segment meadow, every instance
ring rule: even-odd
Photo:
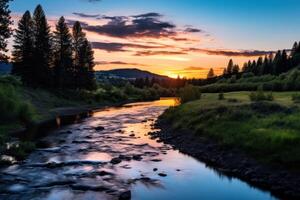
[[[233,92],[221,94],[213,93],[203,93],[200,99],[185,103],[177,107],[173,107],[166,111],[161,117],[162,120],[171,124],[174,130],[186,130],[202,137],[213,139],[225,147],[236,148],[241,149],[261,162],[276,165],[282,165],[291,169],[299,169],[300,163],[300,114],[299,105],[297,100],[299,96],[297,92],[272,92],[272,101],[251,101],[250,96],[251,92],[245,92]]]

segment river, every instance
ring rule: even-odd
[[[129,194],[125,191],[131,191],[131,199],[138,200],[174,200],[189,199],[216,200],[220,199],[237,200],[268,200],[277,199],[268,192],[262,191],[234,178],[227,177],[208,167],[203,163],[196,160],[175,150],[170,146],[151,139],[148,133],[155,130],[153,126],[157,118],[167,107],[175,105],[175,99],[162,99],[158,101],[130,104],[115,108],[110,108],[97,111],[92,116],[77,123],[52,132],[40,142],[46,147],[35,150],[25,161],[1,170],[0,175],[0,199],[7,200],[14,199],[73,200],[82,199],[86,200],[107,199],[118,199],[120,194]]]

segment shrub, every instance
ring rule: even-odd
[[[185,103],[187,102],[196,100],[201,98],[201,94],[199,88],[191,85],[186,85],[185,87],[180,90],[179,94],[180,100],[181,98],[181,103]]]
[[[224,100],[224,98],[225,100],[224,93],[219,93],[218,98],[220,100]]]
[[[256,92],[251,92],[249,96],[250,100],[253,101],[273,101],[274,99],[273,95],[272,93],[266,94],[264,92],[262,86],[258,87],[258,88]]]
[[[0,118],[1,122],[0,123],[5,123],[7,122],[16,120],[24,123],[28,123],[34,119],[35,112],[32,105],[28,103],[23,101],[18,93],[18,89],[14,86],[9,84],[4,84],[0,83]]]
[[[294,103],[300,103],[300,94],[298,93],[292,95],[292,99]]]

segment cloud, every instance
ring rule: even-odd
[[[191,27],[187,28],[183,31],[190,33],[200,33],[205,32],[203,30],[195,28],[189,28]]]
[[[162,15],[158,13],[147,13],[139,15],[125,17],[127,16],[112,16],[114,17],[106,16],[102,16],[98,19],[106,19],[110,20],[105,24],[101,25],[91,25],[84,28],[88,31],[98,33],[98,34],[112,37],[125,38],[139,38],[143,37],[156,38],[175,36],[177,35],[176,30],[176,26],[169,22],[164,21],[161,19]]]
[[[186,70],[196,70],[194,71],[201,70],[207,70],[207,68],[201,67],[195,67],[191,66],[183,69]]]
[[[164,48],[168,46],[164,45],[146,45],[130,43],[126,43],[110,42],[92,42],[92,45],[94,49],[98,49],[103,50],[109,52],[118,52],[131,51],[127,49],[130,48],[134,48],[145,49],[149,49]]]
[[[218,49],[214,50],[208,49],[192,48],[188,48],[190,49],[186,49],[186,51],[196,52],[203,53],[210,55],[218,55],[232,57],[239,56],[248,57],[252,57],[268,55],[269,54],[274,53],[274,51],[270,51],[254,50],[220,50]]]
[[[132,16],[132,17],[137,18],[158,18],[163,17],[163,15],[159,13],[151,12],[149,13],[137,15]]]
[[[82,13],[74,12],[71,14],[84,18],[96,18],[101,16],[99,14],[91,15],[93,14],[88,14]]]
[[[75,22],[79,20],[74,20],[66,19],[66,24],[70,27],[72,27],[75,23]],[[81,21],[79,21],[82,27],[84,27],[88,26],[88,23]]]
[[[124,65],[139,66],[149,66],[145,64],[136,63],[134,63],[119,61],[113,61],[109,62],[105,61],[99,61],[94,63],[97,65]]]
[[[103,0],[82,0],[84,1],[92,3],[95,2],[99,2]]]
[[[139,51],[135,53],[135,56],[147,56],[162,55],[183,55],[187,54],[187,53],[180,51]]]

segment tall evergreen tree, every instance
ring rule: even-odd
[[[251,72],[255,74],[256,68],[257,68],[257,64],[255,60],[254,60],[251,65],[250,70]]]
[[[295,42],[292,48],[291,53],[291,55],[290,53],[291,57],[293,57],[299,52],[297,52],[299,47],[297,42]]]
[[[88,89],[92,89],[95,87],[94,68],[95,64],[94,63],[94,53],[91,46],[86,37],[86,35],[82,30],[81,24],[79,22],[75,22],[74,26],[73,27],[73,35],[72,33],[73,39],[74,60],[74,64],[76,73],[77,87],[85,88]]]
[[[94,74],[94,69],[95,65],[94,60],[94,53],[90,44],[87,39],[85,39],[83,44],[80,48],[79,55],[79,67],[80,65],[78,76],[79,74],[79,79],[80,87],[87,89],[93,89],[97,86],[96,85]]]
[[[248,63],[246,61],[243,65],[242,70],[242,72],[248,72],[249,68],[248,70]]]
[[[10,26],[12,23],[10,15],[9,5],[10,0],[1,0],[0,3],[0,61],[7,61],[8,58],[5,54],[6,51],[7,53],[7,40],[10,36],[11,34],[11,30]]]
[[[207,75],[207,79],[210,79],[215,77],[215,74],[213,68],[210,68],[210,69]]]
[[[230,59],[230,60],[227,67],[227,72],[228,74],[232,74],[233,72],[233,68],[234,64],[232,59]]]
[[[38,5],[35,10],[33,15],[34,33],[34,62],[35,60],[34,67],[34,72],[33,77],[35,77],[37,83],[40,84],[48,86],[51,81],[50,67],[52,51],[51,42],[51,37],[50,28],[47,21],[45,14],[41,5]]]
[[[73,42],[74,58],[74,64],[77,69],[80,66],[82,58],[80,58],[80,51],[82,46],[83,46],[86,39],[86,35],[85,34],[82,30],[82,28],[80,22],[76,21],[74,24],[72,33],[73,38]]]
[[[33,34],[33,23],[30,12],[28,11],[27,10],[21,19],[18,24],[18,27],[16,31],[14,43],[14,48],[12,54],[14,63],[12,73],[21,76],[23,81],[26,83],[32,83],[33,67],[33,59],[34,61],[33,54],[34,45]]]
[[[54,33],[54,56],[55,54],[54,63],[54,70],[56,81],[57,86],[60,87],[74,87],[75,85],[74,77],[75,77],[74,73],[75,71],[73,67],[72,52],[72,38],[67,25],[65,21],[64,17],[61,17],[58,22],[56,26],[56,30]]]
[[[253,73],[256,75],[260,75],[261,70],[262,72],[263,62],[263,58],[261,57],[259,57],[256,64],[255,68],[253,69]]]
[[[273,63],[273,74],[277,75],[280,74],[282,66],[282,55],[281,51],[278,51],[275,56]]]
[[[233,73],[234,74],[238,74],[240,70],[239,64],[238,66],[237,64],[233,66],[233,71],[232,69]]]
[[[262,66],[260,69],[260,75],[264,75],[272,73],[271,72],[270,67],[271,69],[269,62],[269,60],[267,56],[265,56]]]

